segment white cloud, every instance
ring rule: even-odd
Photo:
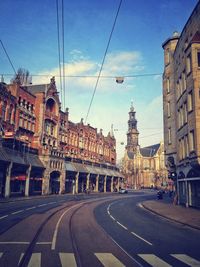
[[[113,78],[100,78],[97,90],[92,104],[87,123],[98,129],[102,128],[105,136],[110,130],[111,124],[114,124],[114,128],[119,130],[115,132],[117,147],[118,160],[124,155],[124,150],[126,143],[126,135],[128,128],[128,115],[131,99],[139,99],[138,95],[150,94],[146,90],[149,86],[149,78],[146,84],[144,79],[141,85],[141,78],[134,78],[126,77],[123,84],[117,84],[115,80],[115,76],[120,76],[139,74],[144,69],[144,65],[142,55],[136,51],[119,51],[108,54],[102,72],[102,76],[114,76]],[[138,121],[138,128],[140,133],[139,138],[139,144],[142,146],[152,145],[162,140],[162,95],[156,96],[148,96],[148,99],[140,99],[140,103],[134,102],[134,106],[136,110],[136,118]],[[69,119],[75,122],[79,121],[86,116],[96,82],[96,78],[88,77],[66,77],[66,101],[65,106],[69,108]],[[66,76],[97,76],[100,68],[99,63],[84,56],[80,50],[73,50],[71,53],[71,61],[66,64]],[[34,83],[48,83],[52,75],[57,76],[56,81],[58,89],[60,88],[59,81],[59,68],[55,68],[50,70],[46,70],[40,73],[42,75],[49,75],[49,77],[40,76],[33,80]],[[161,87],[156,80],[161,78],[156,76],[151,79],[151,85],[154,89],[154,86]],[[121,142],[125,142],[122,147]]]

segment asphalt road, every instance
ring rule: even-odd
[[[155,193],[134,192],[126,195],[114,194],[80,195],[75,197],[67,195],[59,196],[50,196],[43,198],[34,199],[5,203],[0,203],[0,267],[13,267],[17,266],[22,267],[96,267],[122,267],[153,266],[157,267],[182,266],[200,266],[200,255],[198,255],[200,244],[200,231],[191,229],[178,224],[173,223],[150,213],[137,205],[143,200],[155,198]],[[182,262],[187,260],[187,265]]]
[[[97,207],[95,211],[95,216],[97,221],[105,230],[117,243],[121,247],[142,266],[178,266],[200,266],[200,231],[199,231],[165,219],[149,212],[142,208],[139,203],[150,197],[148,196],[142,196],[136,195],[131,197],[130,196],[113,202],[103,204]]]

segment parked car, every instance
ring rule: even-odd
[[[119,191],[120,194],[127,194],[129,192],[125,189],[121,188]]]

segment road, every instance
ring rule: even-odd
[[[151,199],[155,197],[152,193],[135,192],[124,195],[114,194],[80,195],[75,197],[66,195],[60,196],[50,196],[43,198],[37,198],[0,204],[0,267],[26,266],[31,267],[74,267],[78,266],[89,267],[99,267],[103,266],[107,267],[140,266],[200,266],[200,257],[198,254],[200,232],[171,222],[154,215],[137,205],[145,199]],[[183,261],[190,261],[189,265],[184,264]]]

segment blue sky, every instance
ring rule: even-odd
[[[102,73],[105,76],[142,75],[146,73],[163,73],[163,56],[162,43],[176,31],[181,31],[198,0],[123,0],[115,28],[108,51]],[[7,0],[0,3],[1,14],[0,19],[0,37],[16,69],[20,67],[26,68],[34,75],[49,75],[49,77],[43,76],[33,76],[33,83],[47,83],[52,75],[59,75],[58,60],[56,14],[56,0]],[[156,75],[149,77],[125,78],[124,84],[117,84],[113,78],[101,78],[99,82],[87,122],[98,129],[102,128],[105,136],[113,123],[116,134],[118,158],[123,156],[124,147],[119,144],[126,141],[127,123],[131,100],[135,108],[138,121],[138,127],[140,134],[140,146],[146,146],[156,143],[163,139],[162,118],[162,76]],[[118,0],[64,0],[65,28],[65,63],[67,76],[74,75],[97,75],[100,67],[119,2]],[[65,106],[69,107],[70,121],[79,122],[81,118],[85,119],[96,81],[94,78],[77,78],[67,77],[66,82],[66,100]],[[0,46],[0,74],[11,74],[11,76],[4,75],[5,81],[9,83],[13,71],[2,48]],[[60,87],[59,78],[56,79],[58,90]]]

